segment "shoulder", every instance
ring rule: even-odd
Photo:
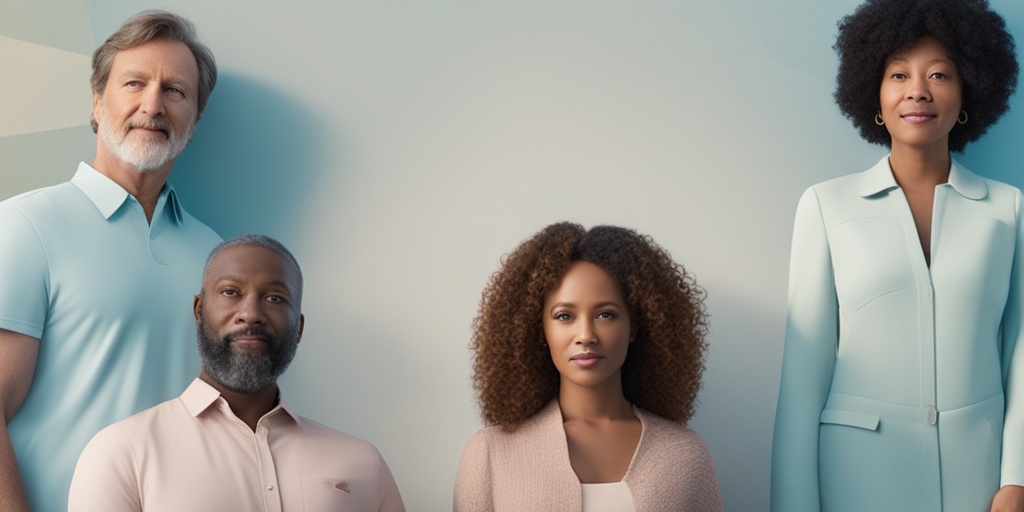
[[[517,446],[527,442],[530,436],[524,433],[521,428],[514,431],[505,431],[501,426],[493,425],[479,430],[470,437],[463,452],[463,458],[487,458],[491,452],[502,452],[515,450]]]
[[[707,447],[702,438],[694,431],[685,426],[660,417],[646,411],[638,410],[637,413],[644,425],[644,431],[641,443],[627,477],[635,498],[650,510],[722,510],[721,497],[714,465]]]
[[[949,182],[958,193],[969,200],[961,203],[958,213],[965,215],[989,217],[999,219],[1011,224],[1020,222],[1022,206],[1022,195],[1021,190],[1014,186],[1003,182],[977,175],[954,160],[952,164]]]
[[[978,179],[985,184],[989,193],[994,201],[1010,201],[1019,202],[1022,195],[1021,191],[1018,187],[993,179],[977,176]]]
[[[71,181],[66,181],[61,183],[31,190],[20,193],[10,197],[0,202],[0,205],[13,206],[23,209],[31,210],[40,206],[44,206],[56,199],[61,199],[66,196],[80,190]]]
[[[657,452],[674,457],[695,458],[710,458],[706,444],[698,433],[684,425],[672,421],[642,409],[637,409],[637,414],[643,424],[644,431],[644,442],[657,443]]]
[[[301,432],[304,437],[328,440],[340,443],[363,446],[373,446],[370,442],[341,431],[309,418],[302,416],[296,415]]]
[[[560,413],[553,417],[549,405],[514,430],[509,431],[498,425],[487,426],[473,434],[468,441],[463,451],[461,465],[517,465],[518,461],[531,460],[535,461],[548,460],[555,454],[565,450],[564,432],[561,428],[561,420]],[[558,413],[558,407],[555,401],[554,412]],[[558,421],[557,426],[553,426],[553,421]]]
[[[180,398],[175,398],[156,405],[109,425],[96,434],[94,439],[101,438],[107,443],[118,440],[138,446],[144,441],[152,439],[157,445],[161,441],[157,438],[161,432],[169,430],[173,431],[177,430],[182,418],[187,418],[191,417],[181,402]]]
[[[804,196],[813,195],[824,201],[839,200],[854,200],[873,195],[896,187],[897,185],[893,177],[887,154],[870,167],[862,171],[837,177],[821,182],[810,187],[805,191]]]
[[[863,172],[851,174],[838,177],[818,183],[807,188],[801,197],[800,202],[802,204],[806,202],[813,201],[819,205],[823,203],[827,204],[852,200],[857,200],[861,198],[861,181],[867,171]]]
[[[161,424],[157,419],[160,415],[159,409],[165,406],[165,402],[107,426],[93,436],[82,453],[80,464],[95,463],[128,457],[133,458],[133,452],[142,448],[146,441],[152,439],[155,434],[150,431],[149,427],[155,423]]]
[[[204,245],[208,245],[211,250],[216,245],[220,243],[223,239],[209,226],[190,214],[184,207],[180,207],[180,210],[183,228],[195,239]]]
[[[476,432],[469,442],[487,446],[490,450],[511,451],[518,451],[547,450],[556,449],[565,443],[561,415],[557,400],[554,400],[513,430],[509,431],[498,425],[488,426]]]
[[[71,200],[76,195],[85,197],[70,181],[60,184],[25,192],[7,199],[0,202],[0,226],[4,226],[11,222],[15,222],[35,226],[43,225],[67,218]]]
[[[343,458],[350,463],[361,463],[375,465],[383,458],[374,444],[368,441],[333,428],[303,416],[297,416],[299,441],[308,450],[312,450],[324,457],[329,455]]]

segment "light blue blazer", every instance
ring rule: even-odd
[[[1021,191],[1011,186],[979,177],[952,161],[948,183],[936,187],[932,219],[931,266],[926,264],[909,206],[885,159],[867,171],[818,184],[804,192],[797,209],[792,246],[785,348],[772,451],[771,508],[773,512],[836,511],[988,511],[991,499],[1001,485],[1024,484],[1024,350],[1013,352],[1022,334],[1021,272],[1024,267],[1024,246]]]

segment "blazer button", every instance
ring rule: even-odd
[[[928,413],[928,420],[929,424],[934,425],[937,423],[938,413],[934,406],[930,406]]]

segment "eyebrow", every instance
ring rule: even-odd
[[[943,63],[950,64],[952,63],[951,59],[945,58],[937,58],[931,60],[927,62],[928,64],[939,63]],[[907,62],[907,58],[903,57],[892,57],[888,62],[887,66],[895,62]]]
[[[212,285],[231,284],[235,284],[244,280],[243,278],[236,276],[231,276],[229,275],[220,277],[212,281]],[[280,288],[284,290],[289,294],[293,294],[292,287],[286,282],[282,280],[275,280],[265,284],[267,287],[276,288]]]
[[[610,300],[606,301],[603,301],[593,305],[595,308],[599,308],[613,306],[619,308],[624,308],[624,305],[616,301]],[[567,308],[574,308],[578,307],[575,303],[567,302],[558,302],[560,303],[553,304],[550,310],[554,310],[560,308],[566,307]]]
[[[138,68],[129,68],[116,75],[116,77],[119,81],[130,78],[142,78],[148,80],[152,79],[152,73]],[[161,82],[163,84],[170,84],[180,88],[188,89],[190,84],[186,78],[175,74],[166,74],[164,78]]]

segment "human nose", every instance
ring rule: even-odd
[[[144,92],[141,97],[140,111],[152,117],[164,114],[164,107],[161,87],[154,85],[150,85]]]
[[[912,78],[908,86],[907,95],[907,99],[915,101],[930,101],[931,97],[928,82],[925,76],[917,76],[919,77]]]
[[[597,340],[592,320],[586,319],[588,320],[581,320],[578,324],[578,328],[576,336],[576,344],[589,345],[597,343]]]
[[[263,308],[263,303],[258,296],[251,295],[244,298],[239,305],[239,308],[236,315],[236,322],[249,325],[266,323],[266,317]]]

